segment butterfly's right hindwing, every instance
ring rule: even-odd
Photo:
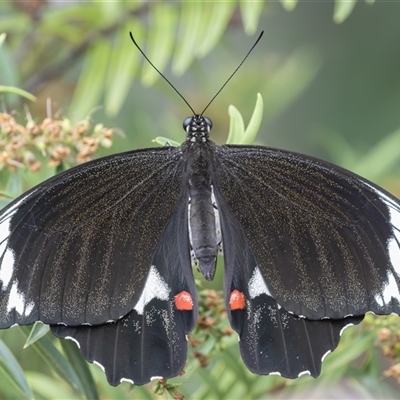
[[[335,320],[311,320],[297,317],[286,310],[271,296],[265,283],[243,230],[237,220],[231,213],[219,191],[215,190],[216,197],[221,221],[225,266],[224,290],[228,314],[232,328],[238,333],[240,349],[243,360],[247,367],[254,373],[265,375],[272,374],[280,375],[287,378],[295,378],[306,373],[316,378],[320,373],[324,356],[335,349],[339,342],[342,329],[349,325],[355,325],[363,321],[363,316],[342,318]],[[233,292],[243,296],[243,302],[241,307],[233,307],[231,301]]]

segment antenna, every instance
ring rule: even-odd
[[[137,43],[134,38],[132,32],[129,31],[130,37],[134,44],[143,56],[149,63],[159,74],[173,89],[183,100],[187,105],[192,112],[195,117],[196,115],[194,110],[188,102],[184,97],[166,77],[150,60],[142,50]],[[265,31],[262,31],[255,42],[240,63],[229,77],[222,86],[212,98],[203,110],[199,115],[202,116],[206,110],[227,84],[236,73],[248,57],[258,43],[262,37]]]
[[[226,81],[222,86],[212,98],[203,110],[200,115],[203,115],[206,110],[214,100],[224,88],[231,79],[236,73],[248,57],[252,51],[258,43],[262,37],[264,33],[264,31],[262,31],[256,41],[247,53],[241,62],[236,68]]]

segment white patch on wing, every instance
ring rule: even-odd
[[[93,363],[94,364],[101,368],[104,373],[105,371],[105,370],[104,366],[100,363],[98,361],[94,360]]]
[[[329,350],[322,356],[321,360],[321,364],[325,359],[331,352],[331,350]]]
[[[393,230],[393,235],[397,240],[400,244],[400,207],[397,202],[387,195],[371,185],[364,182],[363,183],[379,195],[382,201],[388,208],[390,216],[390,222],[393,227],[392,232]]]
[[[394,298],[400,301],[400,294],[398,286],[395,278],[393,274],[389,269],[387,272],[387,278],[388,280],[386,284],[382,289],[382,293],[380,293],[375,296],[375,300],[377,304],[383,307],[387,304],[390,303],[391,299]]]
[[[281,376],[281,373],[279,372],[272,372],[267,375],[274,375]]]
[[[28,316],[33,309],[34,305],[33,302],[26,304],[25,299],[25,295],[18,290],[18,282],[19,281],[15,280],[10,290],[9,295],[7,306],[7,313],[14,309],[21,315]]]
[[[355,326],[354,325],[353,323],[349,323],[349,324],[345,326],[340,330],[340,335],[339,333],[340,337],[341,337],[345,329],[346,329],[351,326]]]
[[[127,382],[133,385],[134,385],[134,381],[130,379],[126,378],[121,378],[120,381],[120,383]]]
[[[2,285],[2,290],[6,290],[7,289],[14,272],[14,262],[15,258],[14,253],[11,249],[7,249],[4,254],[3,252],[3,245],[1,245],[0,248],[0,259],[3,253],[4,255],[1,262],[0,271],[0,281],[2,281],[3,287]],[[5,248],[8,242],[4,242]]]
[[[395,270],[397,275],[400,277],[400,249],[399,245],[400,241],[400,237],[398,238],[392,237],[388,242],[388,244],[387,244],[390,260],[394,269]],[[396,233],[400,236],[400,232]],[[400,230],[400,226],[399,224],[399,228]]]
[[[163,377],[159,376],[154,376],[150,378],[150,381],[159,380],[165,379]]]
[[[14,254],[11,249],[7,249],[8,242],[8,238],[10,234],[10,222],[12,215],[0,222],[0,258],[1,262],[0,267],[0,280],[3,284],[2,290],[6,290],[13,274],[14,260],[15,259]]]
[[[270,292],[264,280],[258,267],[257,266],[253,272],[253,274],[248,283],[249,293],[251,299],[253,299],[258,296],[262,294],[266,294],[271,297],[272,297]]]
[[[301,372],[298,374],[298,378],[299,377],[306,375],[311,375],[310,371],[308,370],[306,370]]]
[[[81,347],[79,342],[74,338],[70,336],[66,336],[66,337],[63,338],[69,340],[70,340],[74,342],[75,342],[79,349]]]
[[[143,315],[145,306],[154,298],[167,301],[169,298],[170,289],[171,290],[155,266],[151,266],[150,270],[143,289],[142,293],[139,299],[134,308],[139,315]]]
[[[13,286],[12,284],[10,292],[8,295],[7,312],[10,312],[13,308],[20,314],[22,314],[24,310],[25,301],[24,296],[23,294],[19,293],[17,285],[18,285],[18,281],[14,281]]]
[[[32,302],[30,302],[25,305],[25,307],[24,316],[26,317],[30,315],[33,310],[34,306],[34,303]]]
[[[10,223],[13,216],[17,212],[20,205],[30,196],[38,190],[34,189],[28,194],[22,197],[11,206],[8,209],[3,215],[3,219],[0,220],[0,279],[3,284],[3,290],[7,289],[13,274],[15,256],[12,250],[7,248],[9,236],[11,235]]]
[[[387,242],[387,250],[394,272],[391,270],[387,270],[387,279],[386,284],[382,289],[382,293],[376,294],[375,299],[378,305],[383,306],[391,301],[392,297],[396,299],[400,302],[400,289],[396,282],[396,279],[394,273],[400,278],[400,207],[396,201],[376,188],[364,182],[364,184],[371,188],[374,192],[378,193],[380,199],[386,206],[389,212],[390,218],[390,223],[392,226],[392,235]]]

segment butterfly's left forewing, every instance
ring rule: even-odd
[[[16,324],[29,324],[38,320],[51,324],[63,323],[67,325],[100,324],[110,320],[117,320],[128,313],[140,297],[148,274],[158,241],[183,192],[183,165],[182,154],[179,148],[164,147],[156,149],[139,150],[120,154],[93,161],[66,171],[43,183],[25,194],[0,212],[0,329]]]
[[[116,322],[95,326],[87,326],[69,327],[55,324],[50,328],[54,334],[61,338],[71,338],[78,342],[81,352],[87,360],[101,365],[104,369],[109,383],[115,386],[124,380],[140,385],[148,382],[153,378],[168,378],[178,375],[184,367],[187,354],[187,342],[186,335],[193,329],[197,316],[197,295],[191,268],[188,226],[187,199],[183,198],[178,205],[167,226],[157,246],[141,297],[133,309],[125,316]]]

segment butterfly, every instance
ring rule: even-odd
[[[67,170],[40,184],[13,201],[0,212],[0,329],[42,321],[50,325],[52,333],[60,338],[75,340],[85,359],[102,367],[111,386],[127,381],[140,386],[154,379],[174,377],[182,371],[186,360],[188,335],[195,326],[198,314],[198,299],[190,260],[193,253],[204,279],[213,280],[221,240],[224,257],[224,298],[230,324],[238,334],[242,360],[252,372],[263,375],[276,374],[293,379],[306,374],[316,377],[320,374],[322,359],[337,346],[343,329],[361,322],[367,312],[385,315],[400,312],[400,202],[388,192],[363,178],[328,162],[292,152],[259,146],[229,145],[218,146],[209,139],[212,121],[203,114],[194,114],[183,121],[186,139],[179,147],[168,146],[130,151],[94,160]]]

